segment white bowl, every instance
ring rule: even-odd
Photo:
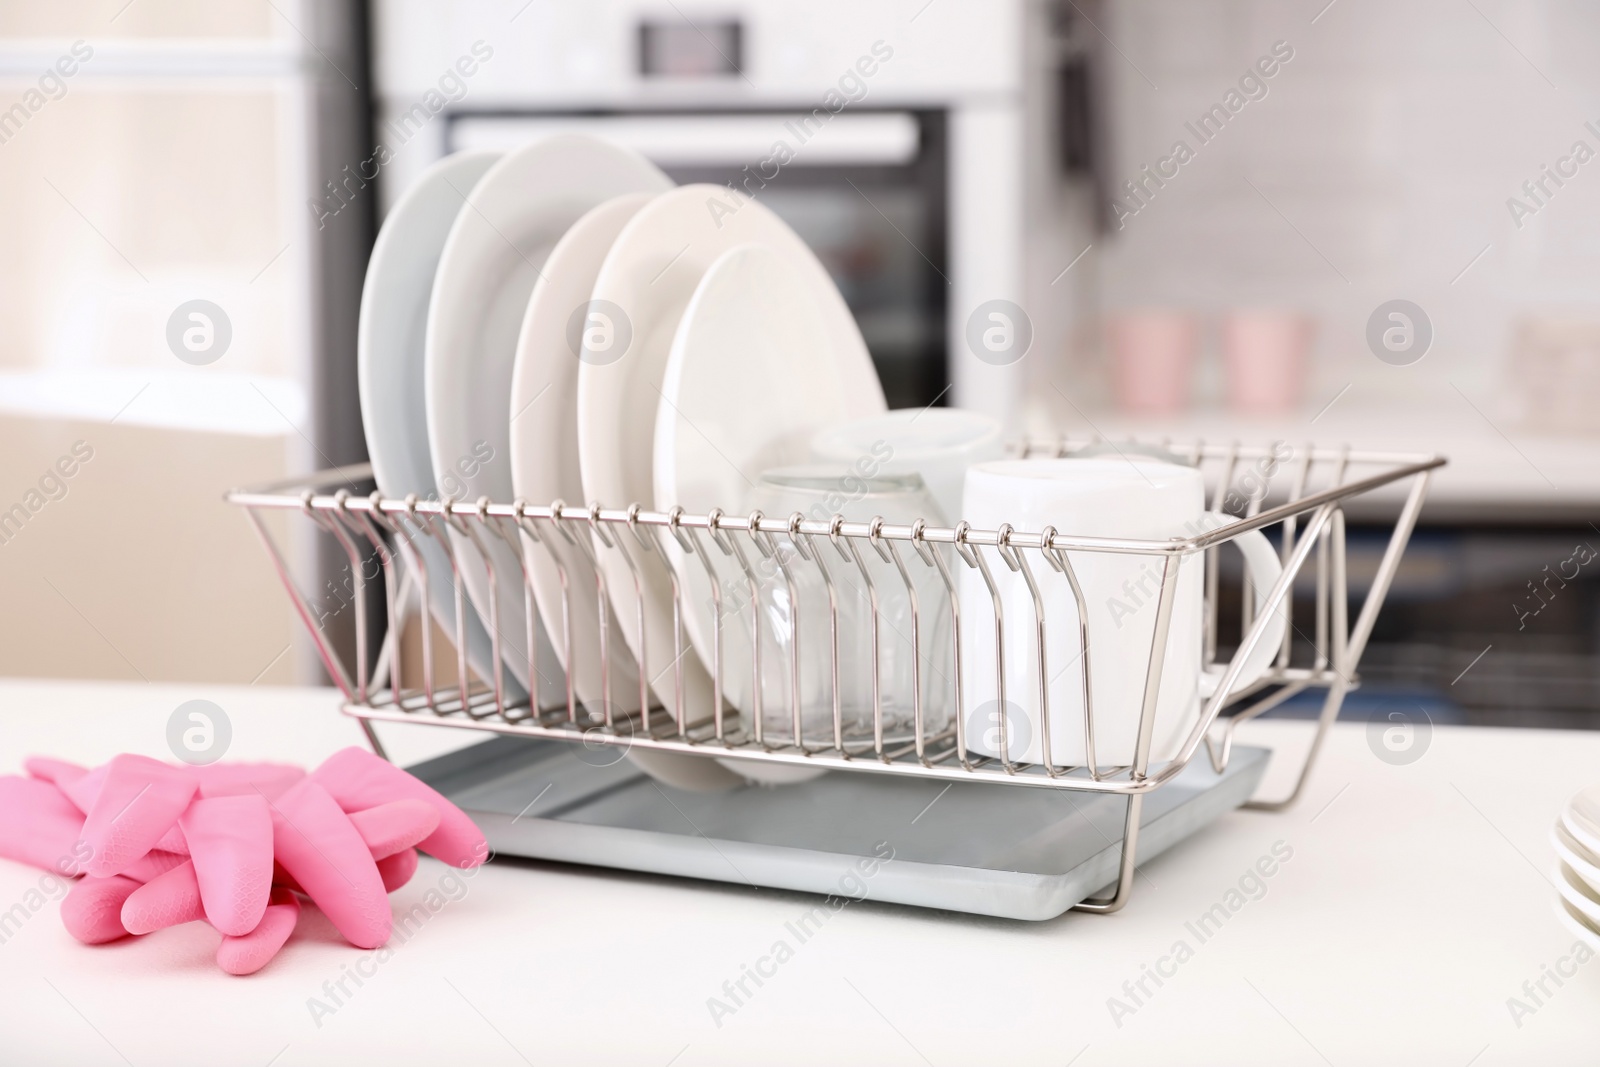
[[[1552,830],[1552,844],[1560,860],[1595,892],[1600,893],[1600,861],[1569,833],[1562,822],[1557,821]]]
[[[1568,800],[1562,812],[1561,821],[1568,833],[1592,856],[1600,863],[1600,784],[1579,791]]]
[[[1558,920],[1572,933],[1596,951],[1600,953],[1600,933],[1581,912],[1574,908],[1563,895],[1557,899],[1555,907]]]
[[[1590,925],[1600,925],[1600,891],[1591,885],[1564,861],[1558,861],[1557,869],[1554,877],[1560,895],[1568,905],[1583,915]]]

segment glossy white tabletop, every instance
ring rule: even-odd
[[[1130,905],[1113,917],[1074,914],[1036,925],[864,902],[843,907],[802,943],[789,929],[817,900],[800,894],[529,862],[498,861],[464,883],[431,859],[393,899],[399,910],[422,904],[428,917],[384,958],[347,947],[313,910],[279,957],[253,978],[228,978],[211,961],[219,936],[200,923],[102,947],[80,946],[61,929],[54,903],[28,910],[40,872],[0,860],[0,911],[13,915],[0,943],[0,1060],[8,1064],[214,1065],[619,1063],[657,1065],[816,1063],[931,1064],[1471,1064],[1594,1063],[1600,968],[1555,919],[1548,831],[1566,795],[1600,778],[1600,734],[1435,727],[1422,758],[1398,767],[1376,757],[1363,724],[1340,724],[1301,805],[1283,815],[1237,812],[1143,867]],[[166,756],[166,720],[184,699],[207,698],[225,709],[234,731],[228,757],[313,762],[361,737],[330,691],[8,681],[0,684],[0,771],[15,772],[27,753],[95,763],[123,750]],[[420,727],[387,731],[395,759],[410,762],[449,746],[454,734]],[[1284,752],[1265,789],[1278,789],[1287,754],[1306,739],[1307,723],[1256,723],[1248,737]]]

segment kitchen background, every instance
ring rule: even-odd
[[[1552,0],[1122,0],[853,3],[483,0],[442,5],[418,0],[71,0],[46,5],[0,0],[0,273],[0,592],[0,670],[4,675],[277,683],[318,679],[263,552],[222,491],[364,457],[354,390],[355,316],[367,251],[383,211],[428,162],[455,148],[509,146],[551,128],[578,124],[639,147],[679,180],[732,181],[761,198],[814,244],[857,314],[894,406],[954,403],[1004,414],[1020,434],[1089,433],[1433,449],[1448,456],[1344,714],[1400,705],[1439,720],[1600,727],[1600,607],[1588,545],[1600,546],[1600,115],[1600,9]],[[295,560],[326,627],[349,640],[349,576],[304,537]],[[1032,336],[1020,360],[979,358],[994,300]],[[1382,345],[1390,301],[1408,301],[1409,349]],[[1285,378],[1259,396],[1247,390],[1262,343]],[[201,354],[181,342],[197,299],[212,332]],[[1377,561],[1358,524],[1352,515],[1352,579]]]

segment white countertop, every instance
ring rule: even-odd
[[[48,903],[0,945],[0,1059],[9,1064],[215,1065],[621,1063],[655,1065],[815,1063],[938,1064],[1031,1064],[1465,1064],[1594,1063],[1600,964],[1588,962],[1536,1006],[1523,987],[1571,952],[1575,939],[1554,919],[1549,828],[1566,796],[1600,777],[1600,734],[1438,727],[1417,763],[1391,767],[1368,749],[1364,725],[1340,724],[1300,807],[1282,815],[1238,811],[1144,867],[1128,908],[1111,917],[1074,914],[1036,925],[863,902],[842,909],[732,1015],[715,1022],[706,1002],[773,947],[816,897],[540,863],[497,862],[480,872],[382,963],[344,944],[313,910],[278,959],[252,978],[228,978],[212,962],[218,936],[201,923],[96,948],[73,942]],[[29,753],[95,763],[125,749],[165,757],[166,718],[181,701],[201,696],[224,707],[234,728],[229,758],[313,761],[361,737],[328,690],[0,681],[0,772],[15,772]],[[1204,941],[1188,925],[1221,901],[1274,845],[1293,854]],[[454,733],[410,726],[385,732],[399,762],[435,753]],[[448,868],[426,859],[415,880],[393,897],[401,909],[451,887]],[[1309,723],[1253,723],[1246,739],[1291,750],[1308,736]],[[25,898],[40,872],[0,860],[0,911]],[[308,1002],[364,962],[365,976],[334,1011],[315,1020]],[[1171,975],[1134,1001],[1123,988],[1158,964]],[[1507,1004],[1515,996],[1534,1009],[1516,1020]],[[1162,963],[1182,940],[1191,952]],[[1113,1016],[1111,997],[1135,1008]]]

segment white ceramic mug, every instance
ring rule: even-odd
[[[971,468],[964,493],[965,518],[979,529],[997,529],[1006,522],[1019,531],[1041,532],[1046,526],[1076,536],[1162,540],[1197,535],[1232,519],[1205,511],[1204,475],[1193,467],[1142,460],[1109,459],[1005,460]],[[1087,602],[1091,690],[1097,766],[1127,765],[1132,763],[1155,626],[1164,559],[1156,556],[1072,550],[1067,553]],[[1204,610],[1203,553],[1181,558],[1149,754],[1151,765],[1173,758],[1199,718],[1202,699],[1215,691],[1224,666],[1201,670]],[[1066,577],[1053,571],[1038,551],[1026,551],[1043,602],[1047,633],[1051,759],[1057,765],[1083,765],[1087,760],[1077,602]],[[992,549],[981,549],[999,594],[1005,622],[1006,747],[1013,761],[1038,762],[1043,754],[1039,709],[1038,649],[1033,598],[1022,575],[1011,571]],[[996,638],[991,593],[977,570],[960,564],[963,703],[969,750],[982,755],[1000,755]],[[1242,550],[1259,612],[1282,570],[1277,554],[1264,535],[1254,530],[1232,541]],[[1245,664],[1237,685],[1248,685],[1269,668],[1281,644],[1286,621],[1280,609]]]

